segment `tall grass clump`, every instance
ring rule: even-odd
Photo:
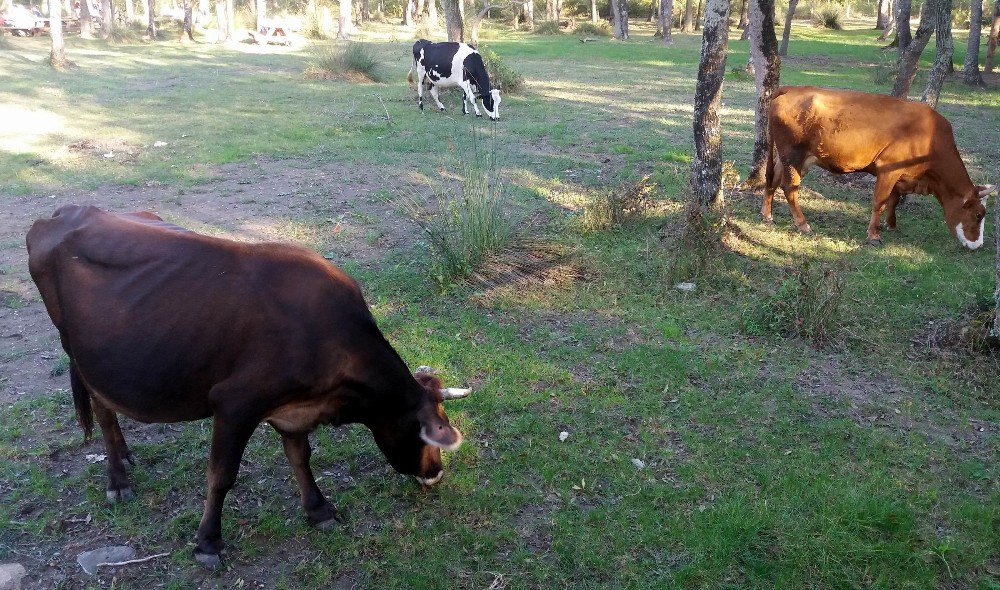
[[[491,83],[495,88],[499,88],[504,93],[514,93],[520,91],[524,85],[524,77],[500,57],[496,52],[489,48],[484,46],[480,46],[479,50],[490,78]]]
[[[146,31],[146,26],[136,22],[132,22],[121,26],[114,27],[107,41],[112,45],[128,45],[139,44],[143,42]]]
[[[835,30],[842,30],[842,25],[840,21],[842,10],[838,5],[832,4],[827,4],[820,7],[814,18],[815,25],[825,28]]]
[[[356,42],[349,42],[338,48],[327,48],[320,51],[315,59],[306,70],[306,77],[321,79],[339,79],[356,82],[380,82],[384,80],[383,66],[376,51],[368,44]]]
[[[899,70],[897,61],[894,54],[887,54],[879,57],[879,63],[875,65],[872,71],[872,81],[875,85],[884,86],[893,84],[898,75]]]
[[[753,336],[776,335],[802,338],[820,346],[830,339],[838,327],[840,306],[843,299],[846,283],[845,273],[842,268],[820,265],[806,261],[790,272],[774,292],[762,300],[754,301],[742,316],[744,333]]]
[[[597,24],[587,21],[583,21],[576,25],[576,26],[573,30],[573,35],[584,36],[599,36],[608,37],[612,35],[610,24],[606,21],[601,21]]]
[[[646,175],[637,181],[628,182],[624,183],[612,190],[598,194],[589,202],[585,205],[582,220],[585,228],[592,231],[598,231],[625,225],[641,217],[651,206],[651,196],[656,184],[650,181],[650,175]]]
[[[474,127],[471,134],[471,155],[460,163],[461,182],[458,187],[436,195],[437,207],[418,197],[403,197],[401,205],[423,231],[432,252],[435,277],[442,286],[471,275],[492,258],[498,257],[515,244],[520,220],[515,215],[507,181],[503,176],[495,133],[484,147]]]
[[[544,21],[537,24],[533,32],[534,34],[543,35],[554,35],[561,34],[562,32],[558,21]]]

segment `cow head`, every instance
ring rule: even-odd
[[[501,101],[500,90],[498,89],[491,89],[489,92],[482,95],[482,103],[487,115],[493,120],[497,120],[499,117],[499,106]]]
[[[972,191],[963,197],[961,206],[949,216],[946,210],[946,216],[959,242],[964,246],[973,250],[977,249],[983,244],[985,230],[986,204],[988,196],[994,191],[993,185],[981,186],[976,185]]]
[[[371,427],[377,444],[393,467],[401,473],[415,476],[420,483],[428,486],[437,483],[443,475],[441,450],[456,451],[462,443],[462,434],[451,426],[442,406],[442,401],[464,397],[470,393],[469,389],[443,388],[440,380],[428,367],[420,367],[413,376],[420,388],[416,396],[417,404],[400,415]]]

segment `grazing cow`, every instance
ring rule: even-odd
[[[425,86],[429,87],[431,96],[441,111],[446,109],[440,101],[438,92],[440,88],[459,87],[463,93],[463,114],[468,114],[468,104],[471,104],[477,117],[481,117],[475,98],[480,98],[487,115],[494,120],[499,119],[500,90],[492,88],[486,68],[481,55],[476,49],[466,43],[452,42],[435,43],[422,38],[413,45],[413,63],[407,81],[416,87],[418,95],[418,107],[423,110],[423,94]]]
[[[67,206],[34,223],[27,235],[30,271],[69,358],[71,385],[78,418],[87,438],[91,435],[94,414],[100,424],[108,458],[108,499],[113,502],[133,496],[123,462],[134,463],[117,421],[117,412],[143,422],[161,423],[214,418],[208,468],[208,495],[196,539],[195,557],[212,569],[220,563],[222,500],[234,484],[245,446],[260,422],[267,421],[279,434],[299,487],[307,519],[323,529],[340,517],[316,485],[311,469],[308,434],[321,424],[361,423],[368,427],[390,464],[401,473],[413,475],[426,486],[436,483],[443,474],[440,449],[457,450],[462,434],[450,425],[440,401],[467,395],[469,390],[443,389],[437,377],[421,369],[414,375],[378,329],[359,288],[351,278],[310,250],[285,244],[245,244],[198,234],[164,222],[152,213],[112,214],[93,207]]]
[[[886,224],[888,229],[896,229],[895,210],[901,195],[909,193],[934,194],[942,206],[946,223],[961,244],[974,250],[983,244],[986,199],[994,187],[974,185],[957,150],[951,126],[945,118],[927,105],[881,95],[841,90],[789,86],[778,89],[770,108],[770,133],[771,141],[766,170],[766,187],[761,213],[765,221],[773,222],[771,207],[775,189],[781,185],[798,229],[806,233],[812,231],[798,204],[798,190],[801,179],[812,163],[837,174],[865,171],[876,177],[870,222],[867,233],[869,244],[880,245],[879,226],[883,210],[888,206]]]

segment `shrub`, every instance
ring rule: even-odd
[[[612,35],[609,23],[606,21],[602,21],[598,24],[594,24],[591,22],[584,21],[577,25],[573,30],[573,34],[581,36],[602,36],[607,37]]]
[[[558,21],[544,21],[537,24],[533,32],[540,35],[552,35],[561,34],[562,32]]]
[[[114,45],[128,45],[141,43],[146,32],[146,25],[135,22],[120,26],[114,27],[107,42]]]
[[[515,93],[522,89],[524,84],[524,80],[523,76],[506,63],[498,54],[485,46],[481,46],[479,50],[483,58],[488,73],[493,86],[500,89],[505,93]]]
[[[624,183],[612,190],[597,196],[584,206],[583,223],[586,228],[592,230],[602,230],[624,225],[637,219],[650,207],[650,196],[656,185],[650,181],[650,176],[646,175],[637,181]]]
[[[793,270],[772,295],[761,301],[754,302],[743,315],[743,331],[749,335],[759,336],[770,334],[805,338],[818,346],[826,342],[836,329],[838,322],[839,310],[846,282],[842,270],[815,264],[806,261]]]
[[[512,213],[512,205],[498,160],[495,138],[487,150],[480,149],[477,132],[473,128],[471,156],[462,162],[460,170],[462,181],[457,192],[448,192],[438,195],[437,212],[432,212],[428,202],[412,197],[402,199],[402,206],[425,234],[434,257],[434,272],[439,283],[444,285],[470,275],[492,257],[497,257],[514,244],[520,222]]]
[[[836,30],[840,30],[843,28],[840,22],[842,13],[841,9],[838,5],[828,4],[821,7],[815,17],[814,16],[816,25],[829,29]]]
[[[319,52],[317,59],[306,69],[306,75],[312,78],[329,79],[333,78],[359,82],[369,81],[380,82],[384,79],[382,69],[382,65],[375,50],[365,43],[349,42],[339,48],[328,48]]]
[[[881,56],[878,64],[876,64],[872,72],[872,80],[874,84],[884,86],[893,84],[898,74],[898,64],[894,54]]]

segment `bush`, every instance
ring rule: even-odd
[[[356,42],[349,42],[340,48],[328,48],[320,52],[315,61],[306,69],[306,75],[311,78],[328,79],[340,79],[358,82],[370,81],[375,82],[381,82],[384,78],[381,62],[376,51],[367,44]]]
[[[816,25],[829,29],[836,30],[840,30],[843,28],[840,22],[842,13],[841,8],[837,5],[828,4],[821,7],[814,18]]]
[[[109,44],[116,45],[127,45],[138,44],[142,42],[148,26],[135,22],[121,26],[114,27],[108,41]]]
[[[887,55],[881,57],[879,62],[874,68],[872,72],[872,80],[874,84],[882,86],[893,85],[898,74],[898,63],[895,57],[895,54]]]
[[[523,88],[524,82],[523,76],[506,63],[497,53],[484,46],[480,46],[479,50],[493,86],[508,94],[517,92]]]
[[[743,313],[743,330],[747,335],[758,336],[772,334],[804,338],[818,346],[827,341],[837,327],[840,306],[846,281],[841,269],[815,265],[807,261],[794,270],[779,286],[777,290],[761,302],[756,302]]]
[[[427,236],[434,258],[435,275],[440,284],[444,285],[472,274],[490,258],[498,256],[514,244],[520,222],[513,216],[511,199],[507,193],[507,182],[502,176],[494,140],[487,150],[480,149],[476,131],[472,131],[473,143],[472,156],[463,161],[460,169],[462,180],[459,191],[438,195],[438,210],[431,213],[428,203],[412,197],[402,199],[402,205]]]
[[[537,24],[533,32],[540,35],[554,35],[563,33],[557,21],[544,21]]]
[[[611,27],[607,21],[602,21],[598,24],[584,21],[577,25],[573,30],[573,34],[581,36],[602,36],[606,37],[611,36]]]
[[[650,206],[650,196],[656,185],[649,180],[651,176],[647,175],[635,182],[625,182],[615,189],[599,195],[584,206],[583,223],[586,228],[592,230],[602,230],[627,224],[639,218]]]

